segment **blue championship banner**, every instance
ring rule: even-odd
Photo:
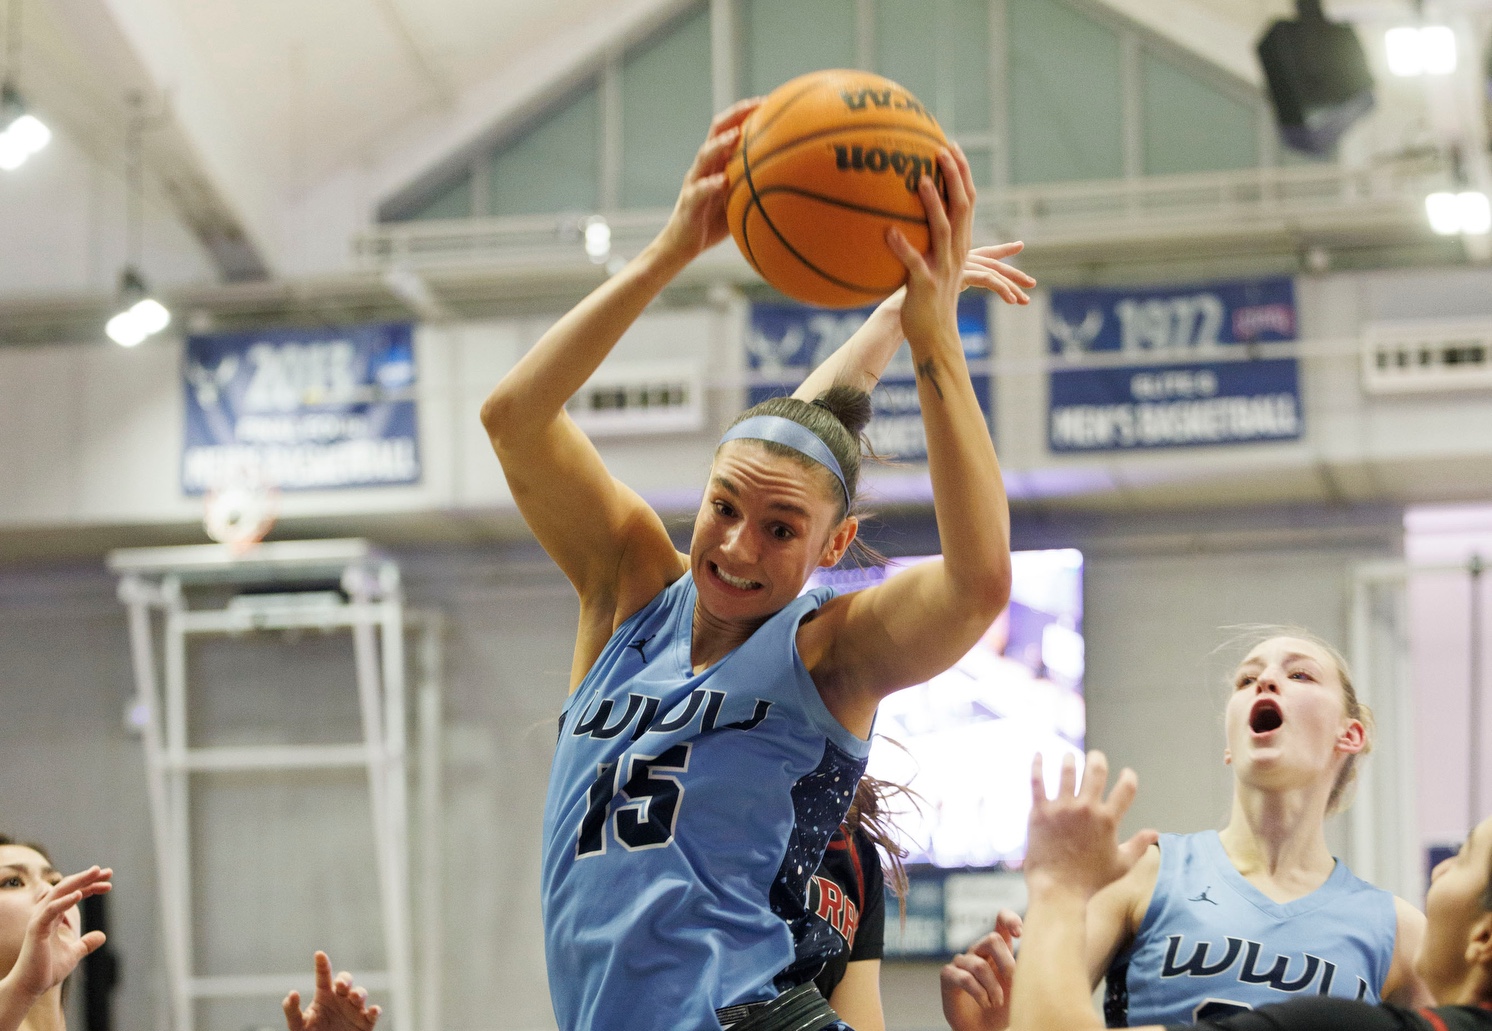
[[[1231,444],[1299,439],[1303,429],[1296,358],[1280,358],[1179,365],[1133,366],[1061,370],[1051,372],[1048,441],[1052,452],[1106,451]]]
[[[421,477],[415,402],[416,368],[409,324],[381,324],[353,327],[194,336],[187,340],[184,359],[185,427],[181,477],[183,493],[194,496],[247,478],[288,491],[413,484]]]
[[[1058,290],[1051,293],[1047,330],[1051,353],[1076,361],[1088,355],[1114,354],[1138,361],[1181,360],[1207,356],[1204,352],[1248,344],[1295,340],[1298,331],[1293,279],[1282,278],[1187,287],[1128,289]]]
[[[788,302],[753,303],[745,348],[750,376],[749,402],[752,406],[768,398],[791,393],[813,369],[830,356],[860,328],[875,308],[831,311]],[[925,461],[928,454],[909,347],[903,343],[872,394],[873,416],[865,432],[877,454],[892,460]],[[987,418],[991,410],[990,347],[986,296],[972,291],[959,299],[958,324],[976,395]]]
[[[1064,360],[1049,376],[1048,445],[1051,452],[1095,452],[1224,445],[1300,439],[1303,429],[1297,358],[1280,354],[1279,345],[1297,339],[1297,314],[1293,279],[1281,277],[1256,281],[1158,288],[1052,291],[1047,322],[1049,353]]]

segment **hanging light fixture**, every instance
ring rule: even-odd
[[[145,123],[139,110],[140,97],[131,97],[132,110],[126,137],[126,215],[125,222],[127,262],[121,274],[119,291],[120,309],[106,324],[105,331],[108,337],[120,346],[131,348],[165,329],[171,322],[170,312],[160,301],[153,297],[139,268],[142,245],[143,193],[142,135]]]
[[[165,306],[152,297],[141,275],[133,266],[123,269],[120,288],[121,310],[107,322],[106,332],[110,339],[126,348],[133,347],[166,328],[170,322],[170,312]]]
[[[52,136],[50,129],[35,115],[30,112],[15,82],[19,72],[21,49],[21,0],[10,0],[7,6],[6,45],[6,57],[3,76],[0,80],[0,170],[12,171],[20,167],[26,160],[46,147]]]

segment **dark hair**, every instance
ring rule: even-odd
[[[841,518],[853,513],[862,456],[860,437],[872,414],[870,396],[862,390],[846,384],[836,384],[810,402],[787,396],[770,398],[745,411],[731,425],[735,425],[751,417],[767,415],[785,418],[804,426],[828,447],[841,467],[849,500],[840,499]],[[807,466],[816,465],[810,458],[790,446],[769,441],[754,441],[772,453],[792,458]]]
[[[37,843],[18,840],[8,835],[0,834],[0,847],[9,846],[16,846],[30,849],[41,855],[50,865],[54,862],[45,847]]]
[[[844,821],[850,833],[861,831],[871,840],[883,857],[882,866],[892,891],[899,901],[901,920],[905,921],[906,899],[908,879],[903,861],[908,854],[907,848],[900,843],[897,828],[887,809],[889,800],[898,795],[906,796],[915,805],[919,796],[907,786],[865,775],[858,782],[853,800]]]

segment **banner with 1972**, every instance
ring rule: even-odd
[[[1297,361],[1288,344],[1296,339],[1297,319],[1293,279],[1279,278],[1256,281],[1160,288],[1053,291],[1047,321],[1048,350],[1061,364],[1049,374],[1048,443],[1052,452],[1093,452],[1240,444],[1299,439],[1304,431]]]
[[[186,343],[183,370],[186,418],[182,464],[182,490],[195,496],[249,479],[287,491],[411,484],[421,480],[415,395],[416,373],[411,326],[400,323],[349,327],[193,336]]]

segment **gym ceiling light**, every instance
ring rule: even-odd
[[[1395,76],[1410,77],[1425,75],[1448,75],[1455,72],[1457,65],[1457,46],[1455,34],[1451,28],[1440,24],[1393,28],[1387,31],[1385,39],[1389,69]]]
[[[121,310],[108,321],[105,331],[111,340],[126,348],[134,347],[149,337],[163,330],[169,325],[171,316],[167,308],[151,296],[142,276],[132,267],[126,267],[121,276]]]
[[[47,146],[51,139],[52,133],[43,122],[28,111],[20,93],[11,82],[5,82],[0,88],[0,170],[11,171],[17,169],[29,158]]]
[[[1447,236],[1462,235],[1482,236],[1492,232],[1492,203],[1484,192],[1472,190],[1464,190],[1458,193],[1446,192],[1437,192],[1428,195],[1425,202],[1426,212],[1434,233]]]

